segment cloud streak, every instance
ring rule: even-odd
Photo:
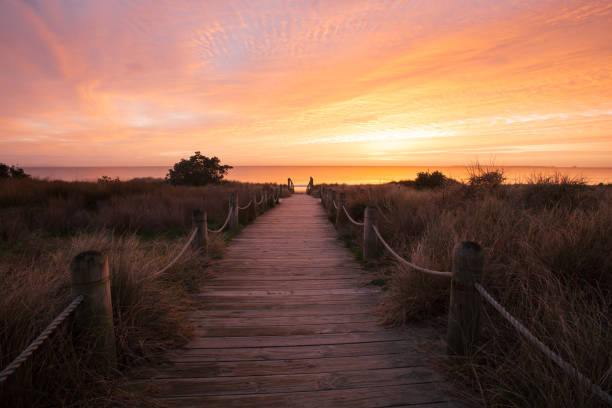
[[[278,157],[276,164],[375,164],[383,161],[398,165],[463,164],[484,153],[503,155],[504,164],[607,165],[612,161],[612,46],[609,41],[612,7],[606,2],[550,1],[505,3],[398,1],[206,1],[168,0],[152,2],[38,0],[0,2],[0,86],[5,96],[0,100],[0,161],[17,161],[24,165],[167,165],[188,151],[201,150],[234,164],[269,164],[269,157]]]

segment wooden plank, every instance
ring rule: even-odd
[[[346,371],[338,372],[326,372],[310,374],[297,374],[283,373],[279,375],[258,375],[239,377],[228,377],[174,378],[154,379],[150,381],[138,382],[133,385],[141,384],[147,387],[154,387],[158,395],[163,396],[227,395],[261,393],[292,392],[385,386],[393,386],[407,384],[440,382],[442,377],[428,367],[402,367],[396,368]]]
[[[353,343],[362,343],[386,341],[401,340],[406,337],[406,333],[399,330],[389,330],[389,331],[370,333],[369,332],[359,333],[304,335],[278,336],[260,336],[238,337],[211,337],[195,338],[188,343],[186,347],[199,348],[225,348],[258,347],[293,346],[314,345],[323,345]]]
[[[337,357],[312,359],[268,360],[224,361],[220,362],[214,361],[182,361],[174,362],[156,371],[152,370],[145,373],[152,378],[190,378],[213,377],[224,377],[231,376],[236,377],[260,375],[281,375],[285,373],[300,374],[349,371],[424,366],[425,360],[420,352],[410,351],[399,354],[362,355],[354,357]]]
[[[224,290],[208,288],[203,289],[199,295],[202,296],[227,297],[238,297],[242,296],[255,297],[280,296],[283,297],[287,296],[296,297],[319,296],[342,295],[349,295],[362,297],[363,295],[370,296],[378,295],[379,289],[367,288],[351,287],[353,288],[335,288],[307,289],[299,288],[280,290],[255,290],[251,289],[241,290]]]
[[[291,325],[277,325],[271,326],[255,325],[251,320],[251,326],[237,327],[214,326],[214,327],[196,324],[193,333],[197,337],[239,337],[262,336],[279,336],[302,335],[331,334],[351,333],[380,332],[382,328],[374,323],[353,323],[315,324],[316,319],[313,319],[311,324]]]
[[[319,408],[323,407],[346,408],[364,407],[377,408],[388,407],[406,404],[414,408],[423,407],[437,408],[435,404],[444,403],[449,398],[439,391],[437,385],[427,384],[409,384],[407,385],[371,387],[336,390],[322,390],[302,392],[271,393],[263,393],[244,395],[214,396],[190,396],[167,398],[163,399],[164,403],[174,406],[188,408],[194,407],[223,408],[293,407],[298,408]]]
[[[313,315],[307,314],[300,316],[279,316],[274,312],[264,316],[260,313],[251,314],[246,316],[228,315],[227,314],[222,317],[206,316],[206,318],[192,316],[189,320],[197,327],[221,327],[225,325],[232,328],[239,327],[251,327],[256,324],[260,327],[272,327],[277,326],[321,324],[358,323],[376,323],[379,319],[375,316],[371,314],[333,314]],[[378,326],[376,330],[381,330]]]
[[[365,302],[355,303],[330,300],[325,302],[321,301],[316,304],[305,304],[300,302],[296,303],[288,303],[278,304],[274,302],[262,303],[249,303],[245,302],[237,303],[213,303],[206,301],[200,302],[200,306],[201,310],[223,310],[228,311],[232,310],[236,311],[243,310],[276,310],[279,316],[288,316],[299,311],[299,315],[303,315],[309,310],[319,311],[325,309],[329,314],[338,313],[348,313],[352,312],[359,313],[364,313],[371,312],[375,309],[375,304]]]
[[[230,361],[253,360],[272,360],[305,359],[375,355],[388,355],[406,353],[413,350],[415,342],[407,340],[399,341],[386,341],[363,343],[302,346],[258,347],[248,347],[228,349],[224,348],[188,348],[168,353],[168,360],[173,361]]]

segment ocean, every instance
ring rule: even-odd
[[[305,186],[312,175],[315,183],[376,184],[402,180],[414,179],[418,172],[439,170],[449,177],[464,181],[469,175],[468,169],[464,166],[353,166],[234,166],[225,179],[244,182],[261,182],[286,183],[288,178],[292,179],[296,186]],[[116,177],[124,181],[136,178],[163,178],[168,172],[169,166],[143,166],[139,167],[23,167],[26,172],[36,178],[55,180],[76,181],[94,181],[103,176]],[[526,182],[531,177],[539,174],[550,175],[556,172],[573,177],[584,178],[589,184],[612,183],[612,168],[570,167],[549,167],[503,166],[508,183]]]

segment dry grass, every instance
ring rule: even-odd
[[[605,186],[588,186],[580,180],[572,180],[555,175],[550,177],[535,176],[525,185],[456,185],[433,191],[420,191],[394,184],[383,186],[340,187],[346,190],[352,216],[361,220],[365,205],[374,205],[379,208],[381,233],[402,256],[420,265],[437,270],[450,270],[452,266],[452,250],[456,242],[473,239],[482,245],[486,254],[484,286],[539,338],[608,391],[612,389],[612,285],[612,190]],[[454,377],[473,386],[476,393],[482,385],[482,401],[488,406],[538,407],[547,406],[599,407],[602,403],[564,373],[504,322],[497,312],[487,307],[483,327],[483,342],[470,358],[449,365]],[[447,314],[449,282],[441,278],[430,277],[396,266],[384,256],[377,270],[388,283],[380,308],[385,324],[396,325],[411,320],[420,320]],[[354,242],[359,243],[358,229],[352,235]]]
[[[173,187],[158,183],[134,182],[105,184],[53,182],[34,180],[9,180],[0,184],[0,249],[0,366],[4,368],[71,301],[68,264],[75,255],[82,251],[94,249],[108,255],[112,277],[111,286],[119,365],[116,379],[103,378],[88,370],[86,349],[72,343],[70,322],[62,327],[10,380],[2,390],[2,406],[20,407],[37,406],[149,406],[151,402],[116,386],[123,372],[153,358],[162,350],[180,345],[190,334],[190,330],[180,314],[191,307],[188,293],[198,288],[207,258],[188,250],[178,263],[163,274],[153,273],[169,262],[182,247],[191,227],[191,214],[194,209],[204,207],[208,211],[210,228],[220,225],[226,217],[228,197],[232,191],[238,191],[241,203],[248,202],[248,188],[259,189],[263,186],[232,183],[201,188]],[[220,256],[224,247],[224,237],[210,234],[209,256]]]

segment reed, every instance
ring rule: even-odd
[[[612,346],[612,258],[608,255],[612,244],[612,189],[608,186],[588,186],[583,181],[557,176],[535,176],[523,185],[500,185],[498,176],[489,183],[478,177],[479,183],[453,184],[434,190],[418,190],[398,184],[379,186],[336,186],[346,194],[351,217],[361,220],[366,205],[378,208],[378,223],[383,236],[399,254],[419,265],[436,270],[452,270],[452,249],[457,242],[467,240],[479,242],[485,250],[485,273],[482,284],[539,338],[581,371],[607,390],[612,388],[612,358],[609,351]],[[458,359],[447,366],[463,386],[469,383],[480,401],[489,406],[560,406],[599,407],[602,401],[571,379],[503,321],[493,309],[485,308],[483,319],[483,342],[475,353],[467,359]],[[395,325],[447,315],[448,311],[449,281],[401,268],[383,256],[375,269],[378,274],[377,283],[386,282],[386,289],[379,308],[384,324]],[[355,228],[349,234],[356,246],[361,242],[360,230]]]
[[[70,322],[57,333],[2,387],[2,405],[14,407],[51,406],[150,406],[151,401],[122,387],[122,373],[128,373],[168,348],[179,346],[190,337],[190,328],[180,316],[192,307],[188,294],[199,287],[208,258],[189,249],[176,265],[161,274],[154,273],[170,261],[183,246],[191,227],[193,209],[207,209],[210,228],[220,226],[227,214],[228,199],[232,192],[238,192],[241,202],[248,202],[248,191],[263,186],[234,183],[202,187],[173,187],[158,182],[94,183],[26,180],[0,181],[0,357],[0,366],[4,367],[36,337],[40,332],[71,300],[69,266],[74,255],[92,248],[108,255],[111,272],[111,287],[119,370],[111,381],[91,371],[87,363],[89,355],[83,345],[72,343]],[[210,234],[208,257],[221,257],[225,244],[226,234]]]

